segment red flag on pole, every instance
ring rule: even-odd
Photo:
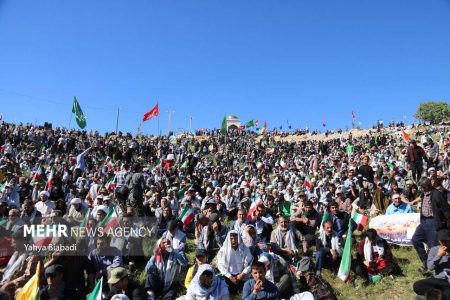
[[[144,122],[151,119],[153,117],[157,117],[159,113],[158,103],[157,103],[154,108],[151,109],[151,110],[144,114],[142,122]]]
[[[405,140],[408,141],[410,140],[410,135],[407,133],[406,132],[403,128],[402,131],[402,133]]]
[[[352,112],[352,118],[354,121],[355,118],[355,114],[353,110]]]

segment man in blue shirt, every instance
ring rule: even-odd
[[[248,280],[244,285],[242,296],[244,300],[281,300],[280,294],[278,289],[275,284],[265,279],[266,272],[264,263],[258,261],[254,261],[251,268],[253,279]]]
[[[414,212],[411,207],[408,203],[402,202],[400,195],[401,194],[394,193],[392,196],[392,203],[387,207],[385,215],[399,214],[408,213],[412,213]]]

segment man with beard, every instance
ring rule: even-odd
[[[275,254],[279,255],[288,261],[296,260],[299,256],[299,251],[297,245],[301,245],[302,236],[300,232],[293,227],[289,227],[289,221],[288,217],[284,216],[280,216],[278,220],[278,227],[272,232],[270,241],[272,246],[272,249]]]

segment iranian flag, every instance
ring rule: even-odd
[[[87,298],[87,300],[101,300],[102,298],[102,287],[103,277],[102,275],[99,281],[98,281],[93,290],[89,295]]]
[[[104,233],[108,231],[110,229],[116,227],[119,223],[119,219],[117,214],[114,208],[110,208],[110,209],[107,215],[102,221],[99,226],[103,228],[102,231]]]
[[[53,227],[51,231],[49,231],[48,227],[46,227],[44,236],[34,237],[32,237],[33,243],[36,246],[40,247],[44,246],[46,247],[50,245],[52,241],[54,236],[56,233],[57,229],[56,225],[51,226]]]
[[[5,179],[0,185],[0,192],[4,192],[3,191],[8,183],[7,179]]]
[[[91,210],[89,207],[81,223],[80,224],[80,228],[85,228],[87,224],[87,220],[88,221]]]
[[[153,256],[154,249],[157,247],[159,247],[159,245],[161,242],[163,238],[163,236],[161,236],[155,243],[152,247],[149,248],[149,250],[148,254],[150,257]]]
[[[286,162],[282,159],[280,159],[279,163],[282,168],[287,168],[287,166]]]
[[[308,187],[306,188],[311,188],[312,186],[311,180],[309,176],[307,175],[304,181],[304,186]]]
[[[191,208],[186,206],[181,213],[180,218],[180,219],[183,223],[184,228],[187,228],[191,223],[194,219],[195,215],[195,213],[194,209]]]
[[[107,161],[106,164],[110,172],[111,171],[115,171],[115,162],[111,159]]]
[[[112,190],[115,189],[115,180],[116,176],[111,177],[105,184],[105,188],[108,190]]]
[[[51,171],[47,182],[46,189],[48,191],[49,191],[51,186],[53,185],[54,177],[54,173],[52,169]]]
[[[358,227],[358,231],[362,231],[366,225],[367,223],[368,217],[366,215],[355,212],[355,213],[352,218],[355,223],[357,223]]]
[[[41,165],[39,165],[37,170],[35,171],[33,176],[32,181],[35,180],[40,180],[42,176],[42,172]]]
[[[270,155],[274,154],[274,148],[269,148],[271,149],[267,149],[265,153],[266,155]]]
[[[350,275],[351,263],[351,258],[352,230],[351,221],[349,221],[348,230],[345,243],[343,252],[340,265],[338,272],[338,277],[346,283],[349,279]]]
[[[328,215],[328,210],[325,210],[324,214],[323,214],[319,230],[319,233],[322,233],[323,231],[323,226],[324,222],[328,219],[329,213]]]
[[[267,124],[265,120],[264,122],[264,126],[259,130],[259,134],[261,135],[265,135],[267,127]]]
[[[262,199],[259,198],[254,201],[253,202],[250,207],[249,210],[247,217],[249,221],[252,221],[253,219],[253,214],[256,210],[258,205],[263,204],[263,203]]]

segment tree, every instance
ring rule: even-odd
[[[441,101],[431,101],[425,102],[420,104],[414,116],[418,119],[425,121],[430,121],[428,122],[435,123],[445,121],[450,121],[450,107],[448,103]]]

